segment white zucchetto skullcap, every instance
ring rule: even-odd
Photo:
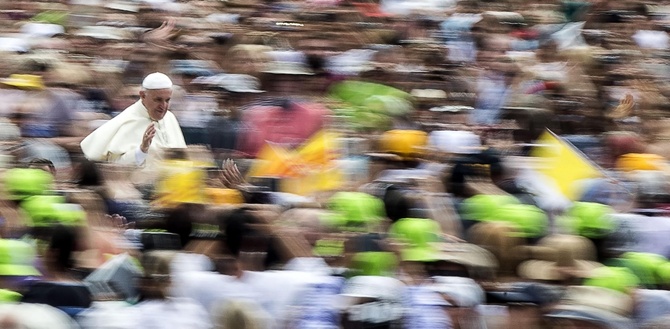
[[[172,88],[173,84],[170,78],[166,75],[162,73],[156,72],[150,74],[146,76],[142,83],[142,87],[147,90],[167,89]]]

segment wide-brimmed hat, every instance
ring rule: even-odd
[[[421,262],[433,262],[438,260],[438,252],[433,243],[439,242],[438,235],[440,231],[439,224],[431,219],[419,218],[403,218],[394,223],[389,230],[392,237],[401,243],[400,250],[402,261]]]
[[[521,259],[518,251],[520,247],[525,246],[525,240],[520,237],[519,231],[513,224],[502,222],[483,222],[473,225],[467,232],[467,240],[487,250],[493,254],[500,264],[498,272],[504,275],[513,275],[517,265]]]
[[[486,302],[486,297],[483,288],[470,278],[437,276],[432,278],[434,283],[429,286],[431,290],[442,294],[448,296],[449,299],[459,307],[474,307]]]
[[[213,76],[196,78],[192,83],[198,84],[202,84],[220,87],[230,92],[237,93],[261,93],[266,92],[260,89],[260,81],[256,78],[250,75],[242,74],[219,74]]]
[[[662,284],[668,279],[667,276],[670,272],[667,271],[670,270],[668,261],[665,257],[657,254],[640,252],[625,252],[620,258],[615,260],[615,262],[629,269],[633,274],[639,278],[641,284],[647,287],[653,287],[657,285]]]
[[[625,172],[638,171],[660,171],[665,169],[667,165],[666,164],[667,159],[659,155],[646,153],[628,153],[620,156],[615,163],[617,169]]]
[[[599,324],[607,328],[620,329],[632,329],[637,327],[631,319],[633,308],[633,301],[631,297],[626,294],[613,290],[599,287],[579,286],[570,286],[560,303],[556,306],[545,316],[551,319],[566,319],[575,320]]]
[[[12,74],[7,78],[0,80],[0,82],[6,85],[15,87],[23,89],[34,90],[41,90],[45,88],[43,80],[41,76],[28,74]]]
[[[375,225],[385,216],[384,205],[380,199],[365,193],[355,192],[337,192],[327,200],[326,207],[333,212],[327,213],[321,215],[320,219],[323,224],[332,227],[336,227],[343,230],[352,230],[357,231],[364,230],[368,230]]]
[[[436,89],[414,89],[409,93],[413,96],[419,99],[445,99],[447,98],[447,94],[444,90]]]
[[[400,301],[402,297],[402,292],[406,286],[399,280],[391,277],[377,276],[357,276],[348,280],[345,284],[342,292],[340,295],[341,297],[366,298],[373,298],[388,301]]]
[[[135,3],[130,1],[117,0],[115,1],[111,1],[107,2],[104,6],[105,8],[124,12],[136,13],[139,12],[140,7]]]
[[[479,221],[489,221],[495,219],[498,212],[501,207],[512,204],[520,204],[520,201],[516,198],[510,195],[483,194],[479,194],[464,200],[461,207],[464,219]]]
[[[268,53],[274,60],[267,64],[265,69],[261,72],[264,73],[279,75],[311,75],[315,74],[307,67],[307,62],[304,53],[295,51],[272,51]]]
[[[417,130],[390,130],[382,134],[379,141],[380,151],[386,153],[397,155],[406,160],[414,159],[421,155],[423,152],[428,140],[428,136],[425,132]]]
[[[21,32],[31,37],[44,37],[48,38],[65,33],[64,27],[62,25],[54,24],[39,23],[35,22],[31,22],[24,24],[21,28]]]
[[[604,266],[596,261],[596,249],[592,242],[586,238],[574,235],[557,235],[548,236],[540,240],[536,247],[524,247],[525,253],[533,258],[520,264],[518,268],[518,272],[519,276],[528,279],[547,281],[561,281],[571,276],[576,277],[589,277],[594,269]]]
[[[630,270],[624,267],[604,266],[600,266],[589,273],[588,278],[582,283],[586,286],[600,287],[627,294],[631,292],[640,285],[640,279]]]
[[[2,303],[0,306],[0,318],[5,319],[11,319],[20,325],[16,327],[25,328],[34,328],[69,329],[78,327],[76,321],[65,312],[49,305],[32,303]]]
[[[393,276],[398,262],[396,255],[391,252],[373,251],[356,253],[352,258],[352,269],[365,276]]]
[[[41,169],[18,168],[14,168],[5,172],[4,177],[4,188],[8,198],[12,200],[22,200],[35,195],[41,195],[50,190],[54,179],[52,175]]]
[[[585,202],[575,202],[558,221],[567,226],[577,234],[589,238],[600,238],[608,235],[613,232],[615,228],[615,224],[611,216],[615,211],[609,206],[597,203]]]
[[[28,243],[23,241],[7,239],[0,239],[0,276],[41,276],[40,272],[33,266],[36,259],[36,251],[34,247]]]
[[[466,267],[471,273],[485,271],[491,272],[497,270],[499,265],[495,255],[483,248],[474,244],[462,242],[440,242],[438,243],[431,243],[430,246],[436,250],[435,261],[442,261],[462,265]]]
[[[98,25],[91,26],[85,26],[72,34],[74,35],[84,37],[88,37],[101,40],[127,40],[132,39],[132,33],[128,30],[123,28],[110,26]]]

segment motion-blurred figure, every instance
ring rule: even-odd
[[[81,142],[81,148],[88,159],[98,161],[106,161],[141,166],[145,165],[149,150],[153,153],[162,148],[185,148],[186,146],[182,132],[174,115],[168,110],[172,94],[172,81],[164,74],[156,72],[147,76],[142,83],[142,89],[139,94],[140,99],[117,116],[93,132]]]

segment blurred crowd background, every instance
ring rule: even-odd
[[[670,237],[669,96],[670,1],[632,0],[299,0],[113,0],[12,1],[0,1],[0,328],[331,328],[464,328],[670,328]],[[179,122],[189,148],[164,150],[157,163],[138,168],[86,160],[79,146],[84,137],[138,100],[141,80],[152,71],[168,74],[175,85],[170,107]]]

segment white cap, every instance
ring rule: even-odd
[[[142,84],[142,88],[148,90],[167,89],[172,88],[173,85],[171,79],[166,75],[162,73],[156,72],[150,74],[143,80]]]

